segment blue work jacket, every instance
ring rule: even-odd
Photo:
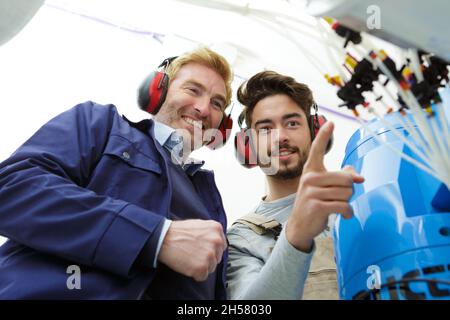
[[[51,120],[41,128],[12,155],[0,165],[0,234],[10,239],[0,247],[0,299],[141,299],[149,286],[158,274],[157,269],[152,266],[165,216],[169,218],[172,198],[173,181],[168,178],[168,161],[163,155],[164,149],[155,140],[152,129],[153,121],[149,120],[133,123],[120,116],[113,105],[103,105],[87,102],[76,106]],[[226,230],[226,219],[220,195],[215,184],[212,172],[200,169],[191,180],[211,218],[219,221]],[[225,269],[227,252],[217,268],[217,278],[215,285],[215,299],[225,299]],[[185,277],[181,286],[189,286],[195,280]],[[140,256],[146,257],[146,263],[139,264]],[[202,298],[201,294],[193,297],[180,296],[184,298]],[[79,270],[79,284],[74,278]]]

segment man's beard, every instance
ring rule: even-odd
[[[288,146],[280,146],[280,150],[282,148],[290,148],[294,150],[298,154],[299,158],[297,162],[294,167],[288,167],[287,164],[279,163],[279,168],[277,172],[273,177],[279,180],[287,180],[299,177],[302,173],[303,172],[303,168],[307,160],[309,151],[301,150],[297,148],[293,148]]]

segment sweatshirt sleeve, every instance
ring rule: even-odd
[[[251,231],[245,232],[240,232],[245,228],[238,228],[242,230],[238,230],[228,232],[229,248],[229,256],[227,272],[228,290],[229,299],[262,300],[270,299],[273,300],[281,299],[286,300],[301,299],[304,286],[313,254],[315,250],[315,244],[311,253],[305,253],[298,250],[290,244],[286,238],[285,229],[283,229],[267,261],[264,261],[264,257],[261,253],[261,245],[260,247],[261,236],[255,234]]]

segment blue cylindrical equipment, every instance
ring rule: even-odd
[[[348,220],[337,217],[333,233],[337,268],[339,292],[342,299],[450,299],[450,192],[444,184],[401,158],[385,145],[380,143],[362,128],[353,134],[346,148],[346,153],[342,166],[351,165],[366,178],[363,184],[355,184],[351,204],[354,210],[354,217]],[[380,139],[416,159],[419,159],[407,146],[379,121],[374,121],[368,124]],[[403,128],[399,114],[393,113],[384,118],[410,140],[411,138]]]

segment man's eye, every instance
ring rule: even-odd
[[[219,109],[223,109],[223,103],[221,101],[217,100],[213,100],[212,102],[213,106]]]
[[[199,92],[199,90],[197,88],[193,87],[187,87],[187,90],[195,94],[198,94]]]
[[[287,124],[288,127],[296,127],[300,125],[298,121],[289,121]]]

